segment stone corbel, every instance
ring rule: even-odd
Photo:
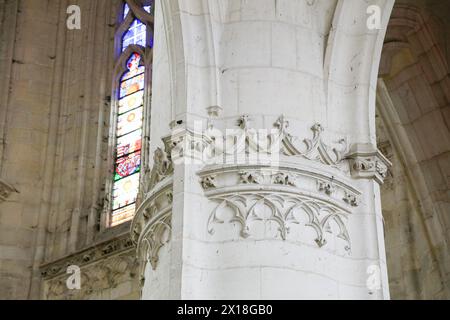
[[[352,178],[357,179],[374,179],[377,183],[382,184],[387,175],[388,171],[392,164],[380,151],[370,144],[353,144],[347,156],[348,161],[349,160]]]
[[[4,201],[13,193],[18,193],[18,191],[13,187],[2,180],[0,180],[0,203]]]
[[[173,134],[162,138],[167,152],[175,163],[181,160],[189,164],[189,160],[202,162],[205,158],[205,154],[209,145],[211,145],[212,141],[204,132],[198,132],[179,126],[172,126]]]

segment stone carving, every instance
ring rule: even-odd
[[[239,172],[240,180],[240,184],[262,184],[266,183],[278,185],[295,186],[295,177],[291,174],[286,172],[264,173],[259,170],[255,170],[251,171],[243,171]]]
[[[253,239],[268,238],[296,240],[289,237],[293,227],[306,228],[312,228],[315,232],[315,236],[311,241],[321,247],[325,246],[330,237],[343,240],[343,249],[350,251],[350,238],[346,226],[346,219],[351,212],[351,207],[357,206],[357,199],[361,193],[350,185],[341,173],[331,178],[320,170],[316,172],[307,171],[301,166],[297,168],[293,167],[287,168],[283,162],[278,169],[268,166],[243,165],[207,166],[197,174],[202,178],[214,176],[214,185],[202,185],[208,199],[218,204],[211,213],[207,225],[208,232],[213,236],[219,224],[230,223],[237,223],[240,227],[240,237]],[[271,231],[261,237],[261,229],[266,231],[266,225]],[[262,227],[255,231],[255,223],[263,223]],[[302,234],[309,234],[302,231],[298,232]],[[329,170],[339,171],[335,168]]]
[[[358,206],[359,204],[359,202],[357,198],[354,194],[351,194],[346,192],[346,193],[343,199],[346,203],[354,207]]]
[[[347,158],[350,162],[350,166],[351,172],[352,177],[356,179],[373,179],[380,184],[382,184],[387,175],[389,167],[393,164],[378,150],[369,144],[355,144],[347,156]]]
[[[238,120],[238,126],[243,130],[251,129],[250,128],[250,117],[247,115],[242,115]]]
[[[294,137],[287,132],[290,123],[284,119],[282,115],[275,124],[275,127],[279,129],[283,147],[282,152],[287,155],[294,156],[300,156],[309,160],[318,161],[327,165],[337,165],[343,160],[347,151],[347,144],[345,139],[340,139],[338,143],[341,148],[331,147],[324,143],[322,135],[324,131],[323,127],[316,122],[311,129],[313,132],[313,139],[304,139],[303,142],[307,149],[301,152],[302,148],[297,145],[298,138]]]
[[[215,193],[220,192],[225,189],[236,189],[235,193],[239,193],[243,186],[256,188],[255,192],[262,190],[271,190],[275,193],[279,191],[284,191],[288,190],[293,193],[306,192],[309,194],[317,193],[318,197],[322,192],[329,197],[323,198],[332,201],[342,202],[342,205],[348,205],[353,207],[358,206],[358,198],[361,193],[346,182],[340,178],[330,178],[324,174],[305,172],[304,170],[292,168],[288,169],[276,169],[262,166],[256,169],[254,165],[244,165],[236,166],[230,165],[228,166],[208,166],[203,170],[199,172],[201,186],[208,196],[211,192]],[[354,201],[349,201],[350,196],[354,198]],[[312,185],[316,185],[317,187],[310,189]]]
[[[75,265],[82,267],[88,264],[97,262],[111,256],[119,254],[126,251],[134,252],[134,247],[133,243],[128,235],[126,235],[108,242],[99,244],[91,248],[72,255],[63,259],[41,266],[41,275],[46,279],[55,277],[65,273],[68,266]]]
[[[329,182],[318,180],[318,190],[321,191],[325,192],[328,195],[332,195],[335,191],[335,187],[332,182]]]
[[[149,191],[158,183],[173,173],[173,166],[170,154],[167,149],[165,151],[158,147],[154,154],[154,163],[150,178]]]
[[[142,251],[145,258],[145,262],[149,262],[154,270],[156,270],[157,265],[159,258],[159,251],[164,245],[170,241],[171,233],[171,213],[170,211],[158,216],[151,224],[147,231],[140,242],[138,246],[138,252]]]
[[[291,175],[288,173],[282,172],[278,172],[280,173],[276,173],[273,177],[273,184],[281,185],[294,186],[295,186],[295,178]]]
[[[139,238],[141,234],[142,229],[142,225],[141,222],[137,222],[134,226],[132,224],[131,238],[134,243],[137,243]],[[149,218],[145,218],[143,219],[147,219]],[[134,215],[137,216],[137,215],[138,214]],[[134,219],[133,220],[134,222]]]
[[[249,172],[243,171],[239,173],[240,177],[240,183],[245,184],[262,184],[264,181],[264,176],[259,172]]]
[[[378,160],[375,163],[375,169],[378,174],[383,178],[383,181],[386,177],[388,172],[388,166],[384,163]]]
[[[45,278],[45,297],[49,300],[54,300],[85,299],[90,297],[94,298],[103,291],[117,287],[121,283],[136,278],[138,267],[138,263],[135,257],[134,249],[120,254],[102,258],[101,260],[80,266],[81,270],[81,290],[68,290],[66,283],[68,275],[64,273],[49,278]]]
[[[171,221],[173,198],[173,184],[171,176],[158,175],[162,180],[157,183],[146,196],[138,208],[131,225],[132,240],[137,246],[138,255],[141,266],[139,273],[142,281],[147,263],[151,264],[153,269],[156,269],[159,258],[159,252],[162,246],[170,241],[171,231]],[[165,169],[159,173],[171,172],[172,169]],[[161,168],[171,168],[168,166],[163,166],[157,165]],[[159,161],[162,165],[165,161]],[[154,169],[153,172],[159,172]]]
[[[186,144],[190,145],[188,136],[189,132],[181,128],[182,122],[173,122],[171,125],[176,132],[170,136],[162,138],[165,147],[156,149],[154,155],[154,164],[141,201],[137,209],[131,225],[131,240],[136,243],[139,260],[141,264],[139,275],[143,285],[144,273],[147,263],[150,263],[153,269],[156,269],[161,247],[170,241],[171,231],[171,221],[173,198],[173,183],[172,178],[174,171],[174,155],[175,160],[186,152]],[[209,180],[205,179],[203,184],[205,187],[213,185],[213,176]],[[198,146],[193,145],[194,149]]]
[[[216,188],[215,177],[214,175],[209,175],[211,176],[206,176],[201,178],[201,184],[204,190],[213,189],[211,188]]]
[[[206,138],[199,141],[203,141],[202,150],[208,149],[208,155],[215,155],[210,159],[202,159],[206,162],[223,161],[223,156],[237,155],[240,157],[255,155],[260,158],[263,155],[276,155],[283,154],[289,156],[296,156],[334,166],[338,165],[344,158],[347,151],[347,145],[344,139],[339,140],[338,147],[329,147],[323,140],[323,135],[324,129],[320,124],[316,124],[311,128],[313,135],[313,139],[305,139],[298,144],[298,137],[294,137],[288,132],[289,124],[282,115],[274,124],[274,128],[264,135],[263,131],[251,128],[251,118],[247,115],[241,115],[237,121],[237,125],[241,130],[233,131],[233,134],[216,137],[210,137],[207,132],[218,132],[211,127],[209,131],[205,132]],[[270,162],[274,159],[263,159]],[[219,144],[218,139],[222,139]]]
[[[180,127],[173,130],[172,134],[163,138],[164,143],[166,146],[166,152],[171,155],[171,158],[174,163],[176,163],[181,159],[187,162],[191,160],[198,161],[205,161],[205,152],[212,142],[211,138],[202,132],[194,132],[188,129]]]
[[[139,194],[138,194],[136,202],[138,206],[141,204],[144,199],[146,194],[150,192],[154,187],[154,186],[160,182],[165,178],[173,174],[173,164],[171,158],[169,147],[170,146],[166,145],[164,150],[159,147],[155,150],[153,159],[154,159],[153,167],[151,170],[147,169],[144,170],[143,176],[140,182]]]
[[[18,191],[16,189],[5,182],[1,180],[0,181],[0,203],[4,201],[13,193],[18,193]]]
[[[184,137],[181,135],[175,135],[163,138],[164,146],[164,150],[158,147],[154,153],[154,162],[149,179],[145,180],[145,186],[142,197],[131,226],[131,238],[133,242],[137,244],[138,253],[140,260],[143,264],[140,270],[140,276],[142,281],[146,263],[150,262],[154,270],[158,260],[158,254],[161,247],[170,240],[170,235],[163,239],[162,237],[166,235],[166,229],[170,230],[171,216],[171,208],[173,201],[173,188],[171,178],[174,171],[174,164],[172,160],[173,153],[183,153],[183,147]],[[175,122],[171,125],[175,128],[179,124]]]
[[[168,203],[171,204],[173,203],[173,192],[172,190],[168,190],[166,194]]]
[[[226,222],[221,217],[221,211],[226,207],[231,208],[234,215],[228,222],[231,223],[238,223],[241,228],[240,235],[244,238],[253,238],[252,224],[255,222],[261,222],[266,223],[271,222],[277,225],[278,231],[278,236],[285,241],[293,225],[301,225],[306,228],[313,228],[316,234],[315,242],[320,248],[327,244],[325,233],[333,233],[330,225],[332,222],[340,229],[336,236],[346,241],[345,249],[350,251],[350,239],[344,221],[348,213],[329,203],[309,197],[287,194],[264,192],[259,193],[243,192],[237,194],[230,194],[211,197],[211,199],[219,204],[212,213],[208,222],[208,232],[213,235],[215,232],[215,224],[222,224]],[[302,224],[298,216],[303,216],[307,219],[307,223]]]

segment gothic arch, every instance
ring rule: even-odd
[[[448,234],[448,181],[448,167],[450,146],[448,117],[446,113],[450,102],[450,88],[449,69],[440,40],[437,36],[444,26],[437,18],[423,9],[400,4],[395,6],[389,23],[381,59],[377,97],[377,107],[389,140],[392,145],[394,162],[403,169],[395,169],[393,189],[398,191],[403,182],[395,176],[405,174],[409,213],[403,213],[399,207],[392,212],[383,207],[386,224],[388,259],[392,259],[392,263],[408,265],[407,276],[400,280],[396,278],[397,270],[391,270],[391,288],[394,297],[401,291],[416,291],[405,295],[416,298],[432,298],[448,296]],[[413,224],[410,231],[398,227],[396,220],[400,215]],[[408,262],[399,261],[399,250],[410,257]],[[403,249],[399,245],[403,236],[410,237]],[[424,280],[434,277],[436,285],[432,287]],[[429,274],[423,272],[431,264]]]

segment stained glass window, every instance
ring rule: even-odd
[[[136,45],[145,46],[146,44],[146,25],[141,22],[140,20],[136,19],[132,22],[132,23],[130,27],[123,37],[122,48],[123,52],[129,45],[135,44]]]
[[[136,208],[136,201],[139,189],[141,174],[141,161],[144,114],[144,99],[146,71],[141,53],[135,52],[126,57],[121,57],[127,53],[123,52],[131,45],[143,46],[143,50],[153,46],[153,36],[149,30],[153,30],[153,26],[141,21],[136,15],[136,7],[131,8],[128,3],[124,1],[122,24],[131,21],[120,40],[120,44],[122,55],[119,60],[126,58],[126,71],[121,75],[117,90],[117,97],[116,122],[114,140],[115,152],[113,182],[111,192],[111,208],[112,212],[109,221],[110,227],[115,226],[131,219],[134,215]],[[141,14],[151,14],[152,4],[141,7]],[[151,38],[147,41],[150,34]]]
[[[141,55],[137,53],[133,53],[127,63],[127,71],[123,74],[120,84],[118,110],[116,136],[116,156],[114,178],[113,193],[112,197],[113,201],[111,226],[119,224],[130,219],[134,213],[136,198],[138,192],[141,164],[142,133],[143,115],[145,72],[145,67],[141,65]]]

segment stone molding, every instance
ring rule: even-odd
[[[297,211],[305,213],[309,222],[304,226],[314,228],[316,234],[315,243],[320,247],[326,246],[325,233],[331,231],[329,223],[333,220],[339,227],[339,232],[336,236],[346,241],[345,250],[349,251],[351,247],[350,238],[346,225],[346,221],[354,206],[357,206],[361,193],[355,189],[342,177],[335,178],[331,181],[327,175],[314,168],[307,168],[300,165],[284,164],[278,168],[247,165],[235,165],[207,167],[198,173],[200,182],[208,199],[218,204],[212,212],[208,221],[208,232],[214,235],[214,226],[225,222],[220,217],[220,211],[227,206],[233,210],[234,216],[229,222],[237,222],[241,228],[240,236],[245,239],[254,238],[249,225],[256,221],[277,223],[279,233],[274,237],[286,240],[291,227],[300,223],[293,213]],[[255,211],[258,206],[261,211],[271,212],[268,216],[262,217]],[[350,195],[355,200],[351,202],[347,200]]]
[[[317,123],[312,126],[311,129],[313,133],[313,138],[309,139],[303,139],[303,143],[306,147],[306,150],[302,151],[302,147],[298,143],[299,138],[293,136],[287,132],[289,126],[289,122],[285,120],[284,116],[281,116],[274,125],[280,132],[281,139],[283,147],[281,150],[283,154],[290,156],[300,156],[308,160],[317,161],[326,165],[338,165],[345,157],[347,150],[347,143],[345,139],[340,138],[338,144],[341,148],[330,146],[324,142],[323,135],[324,129],[321,124]]]
[[[138,262],[135,256],[135,247],[128,234],[115,239],[98,244],[92,247],[50,263],[43,264],[40,268],[44,284],[43,298],[49,300],[85,299],[90,296],[94,296],[101,293],[104,290],[114,288],[122,282],[125,282],[136,277],[138,270]],[[68,290],[66,282],[69,276],[66,269],[70,266],[78,266],[81,270],[81,286],[80,290]]]
[[[382,153],[370,144],[353,144],[346,158],[349,160],[352,178],[357,179],[374,179],[378,184],[383,184],[385,178],[387,177],[388,171],[392,164]]]
[[[144,173],[139,190],[139,193],[137,199],[137,206],[139,207],[141,203],[147,195],[154,189],[157,184],[166,178],[172,175],[174,169],[172,159],[172,152],[173,146],[170,145],[170,140],[166,139],[163,139],[164,145],[164,149],[159,147],[155,150],[153,158],[154,162],[151,170]]]
[[[109,256],[88,265],[81,266],[81,283],[80,290],[68,290],[66,281],[70,275],[66,274],[62,274],[55,277],[44,280],[44,298],[47,300],[74,300],[92,298],[99,299],[102,291],[114,289],[120,284],[135,279],[137,284],[138,263],[136,259],[134,249],[129,250],[116,255]]]
[[[144,178],[136,214],[131,225],[132,240],[136,245],[141,267],[140,273],[142,278],[147,262],[156,270],[158,263],[160,249],[170,241],[173,193],[173,172],[178,160],[192,159],[201,161],[203,169],[198,172],[199,181],[208,199],[219,204],[211,213],[208,223],[208,232],[212,234],[216,223],[223,223],[218,212],[225,206],[231,207],[236,213],[232,221],[241,224],[241,237],[246,238],[252,237],[249,224],[254,221],[271,221],[278,225],[279,239],[286,240],[292,225],[300,224],[293,212],[300,209],[310,221],[304,226],[313,228],[316,233],[314,241],[319,247],[324,247],[327,243],[325,234],[332,233],[331,222],[335,223],[340,229],[333,235],[345,241],[345,251],[351,251],[350,237],[346,224],[347,218],[359,204],[362,193],[352,185],[349,172],[341,169],[347,165],[352,165],[351,176],[355,179],[355,172],[362,172],[356,178],[374,178],[380,181],[387,164],[379,151],[372,153],[353,145],[350,154],[345,139],[340,139],[337,146],[330,146],[324,142],[323,135],[324,129],[319,123],[312,126],[313,137],[301,141],[287,132],[289,124],[282,115],[278,118],[269,134],[263,139],[263,146],[257,131],[250,126],[251,120],[247,114],[238,117],[237,126],[241,129],[238,136],[218,136],[222,143],[217,144],[217,137],[210,134],[214,127],[209,121],[207,131],[197,132],[184,127],[182,121],[170,123],[174,134],[162,138],[164,148],[157,148],[154,153],[154,166]],[[276,167],[269,164],[236,164],[227,162],[239,151],[248,156],[251,150],[257,153],[275,154],[281,158]],[[270,216],[263,218],[254,212],[257,206],[263,206],[270,212]],[[374,174],[362,162],[375,157]],[[223,145],[232,148],[227,150]]]
[[[156,270],[159,257],[159,250],[170,240],[171,232],[171,222],[173,195],[173,178],[174,168],[172,157],[180,140],[174,140],[169,137],[163,138],[164,148],[157,148],[154,153],[154,164],[150,174],[143,179],[145,185],[142,188],[139,198],[138,208],[131,224],[131,239],[136,245],[138,258],[141,264],[140,269],[141,282],[143,283],[144,279],[144,273],[147,263],[150,263],[153,269]]]
[[[159,259],[159,252],[162,247],[170,241],[171,231],[172,204],[173,200],[173,180],[171,176],[165,178],[153,188],[153,190],[148,194],[140,205],[132,222],[131,229],[132,239],[137,248],[137,254],[140,264],[140,273],[142,284],[144,279],[144,273],[147,263],[150,263],[153,269],[156,270]]]
[[[336,166],[340,164],[344,159],[348,149],[347,144],[345,139],[340,139],[336,146],[331,146],[325,143],[323,136],[324,129],[318,122],[311,127],[313,134],[312,138],[301,139],[293,136],[288,132],[289,123],[283,115],[279,117],[267,134],[262,140],[260,131],[251,127],[251,118],[247,115],[241,115],[237,121],[237,126],[241,129],[238,135],[222,135],[220,143],[217,143],[217,137],[212,136],[215,129],[211,124],[203,135],[204,139],[201,151],[206,150],[209,157],[205,162],[210,164],[229,156],[238,155],[258,154],[281,155],[300,157],[309,160],[319,162],[325,165]]]
[[[75,265],[81,268],[91,264],[96,263],[112,256],[118,255],[124,252],[129,252],[134,251],[135,247],[128,233],[118,238],[98,244],[92,247],[50,263],[43,264],[40,268],[41,272],[41,276],[45,279],[51,279],[65,274],[68,266]]]

